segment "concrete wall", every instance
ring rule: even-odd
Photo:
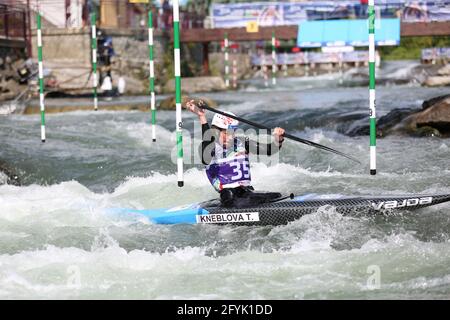
[[[69,60],[78,64],[79,66],[90,67],[91,63],[91,37],[90,28],[86,27],[87,28],[75,29],[46,29],[42,30],[43,54],[43,61],[65,61]],[[34,29],[32,39],[32,47],[33,57],[37,60],[37,48],[36,31]]]
[[[107,35],[112,36],[114,49],[117,55],[121,57],[123,60],[141,62],[148,62],[149,58],[148,43],[148,29],[121,29],[103,28],[102,31]],[[154,58],[157,63],[162,58],[164,51],[164,45],[162,35],[160,31],[154,33]]]
[[[233,76],[232,71],[233,73],[233,60],[236,59],[237,61],[237,69],[238,79],[249,73],[251,70],[251,63],[250,58],[248,54],[230,53],[229,56],[229,75],[230,83]],[[213,76],[221,76],[224,78],[225,74],[225,70],[224,53],[209,53],[210,71]]]
[[[44,68],[51,69],[52,73],[56,78],[60,89],[70,90],[79,89],[90,90],[92,78],[89,78],[91,69],[91,32],[89,27],[78,29],[43,29],[43,54]],[[130,93],[140,93],[146,91],[149,66],[148,33],[147,29],[138,30],[124,29],[98,29],[105,35],[112,36],[115,53],[112,77],[113,77],[113,85],[117,85],[118,76],[123,75],[126,79]],[[155,50],[154,54],[157,73],[162,67],[164,48],[164,42],[161,31],[154,36]],[[33,31],[33,57],[37,61],[37,54],[36,31]]]
[[[91,37],[90,28],[86,27],[81,29],[51,29],[43,30],[43,51],[44,61],[59,60],[69,60],[76,61],[81,65],[90,67],[91,61]],[[149,57],[148,46],[148,34],[146,29],[140,30],[131,30],[101,29],[104,34],[112,36],[113,40],[113,46],[116,54],[124,60],[132,62],[148,62]],[[163,39],[161,33],[157,33],[154,38],[155,46],[155,50],[154,55],[157,62],[162,58],[164,51]],[[36,35],[36,31],[34,31],[32,40],[33,46],[33,57],[37,58]]]

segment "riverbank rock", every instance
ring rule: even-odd
[[[425,80],[424,85],[428,87],[445,86],[446,86],[450,85],[450,76],[430,76]]]
[[[419,134],[425,132],[427,136],[431,131],[437,136],[450,136],[450,95],[445,95],[443,96],[437,97],[424,102],[422,111],[413,114],[407,117],[403,122],[409,132]]]
[[[422,109],[424,110],[427,109],[440,102],[443,100],[450,98],[450,94],[445,94],[447,95],[444,95],[433,98],[423,101],[422,105]]]
[[[438,75],[444,76],[446,75],[450,75],[450,64],[448,64],[438,70]]]
[[[391,111],[387,114],[383,116],[378,120],[377,127],[377,137],[384,137],[388,135],[398,133],[396,134],[408,133],[404,127],[402,121],[409,116],[417,112],[417,109],[407,108],[398,108],[400,109],[395,109]]]
[[[2,79],[1,81],[0,79],[0,101],[5,101],[14,99],[18,95],[24,90],[26,89],[26,86],[18,84],[17,82],[11,79],[6,81]]]
[[[407,135],[423,137],[428,137],[432,136],[439,137],[450,137],[450,93],[424,101],[422,105],[422,109],[402,108],[393,110],[378,119],[377,124],[377,137],[384,137],[393,134]],[[352,127],[344,133],[351,136],[369,135],[369,125],[365,124]]]
[[[176,105],[175,96],[171,96],[161,101],[158,107],[159,109],[164,110],[174,110],[176,109]],[[202,100],[207,103],[208,106],[212,107],[216,107],[217,103],[213,100],[208,98],[202,97],[198,98],[187,96],[182,96],[182,105],[184,106],[187,101],[192,99],[197,100]]]
[[[187,93],[210,92],[222,91],[226,89],[224,81],[221,77],[207,76],[203,77],[182,78],[182,91]],[[163,92],[167,93],[171,93],[175,92],[175,83],[174,79],[170,79],[163,87]]]
[[[389,111],[389,113],[379,118],[377,122],[377,137],[381,138],[394,133],[401,134],[408,133],[402,124],[402,121],[409,116],[421,110],[416,109],[407,108],[400,108]],[[370,128],[367,123],[361,126],[352,127],[345,133],[350,136],[370,135]]]
[[[450,85],[450,64],[447,64],[443,66],[439,66],[435,65],[428,68],[426,72],[428,76],[423,80],[422,85],[425,86],[431,87],[440,86],[445,86]]]

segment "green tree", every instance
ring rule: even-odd
[[[425,48],[442,47],[450,47],[450,37],[442,36],[428,36],[426,37],[405,37],[401,38],[400,46],[392,47],[379,47],[378,49],[381,55],[384,60],[407,60],[412,59],[412,60],[421,58],[421,50]]]

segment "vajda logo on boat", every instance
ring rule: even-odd
[[[388,201],[382,201],[377,203],[373,202],[371,203],[374,209],[377,210],[386,209],[390,209],[406,207],[410,207],[414,206],[421,205],[431,204],[433,199],[432,197],[424,197],[422,198],[415,198],[407,199],[399,201],[394,200]]]

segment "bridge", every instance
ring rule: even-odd
[[[298,34],[298,25],[292,25],[290,26],[260,27],[257,33],[248,33],[245,28],[224,28],[202,29],[191,29],[181,30],[180,41],[185,43],[194,42],[200,43],[219,42],[224,39],[224,34],[228,33],[229,40],[234,41],[248,41],[271,40],[272,35],[272,31],[275,31],[277,39],[286,40],[296,39]],[[401,23],[401,37],[422,36],[450,36],[450,21],[444,22],[429,22]]]

